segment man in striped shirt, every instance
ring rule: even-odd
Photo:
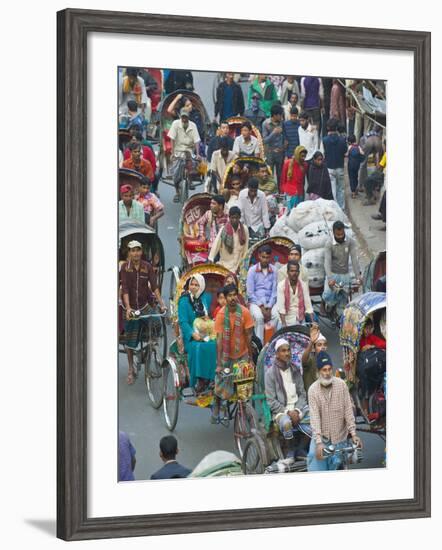
[[[336,465],[331,459],[323,457],[323,450],[326,445],[332,444],[338,449],[346,446],[349,434],[354,444],[362,448],[362,442],[356,434],[356,428],[351,399],[346,383],[333,375],[333,367],[331,359],[327,352],[321,351],[317,356],[318,380],[311,385],[308,391],[308,398],[310,413],[310,421],[313,434],[307,461],[308,471],[323,471],[336,469]]]

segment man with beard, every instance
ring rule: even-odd
[[[345,299],[344,293],[339,293],[335,291],[336,284],[344,285],[344,288],[348,288],[351,281],[349,266],[349,258],[351,257],[353,271],[359,284],[362,284],[361,272],[357,255],[356,242],[345,234],[345,225],[340,220],[333,223],[333,236],[326,244],[325,248],[324,265],[326,276],[326,281],[322,297],[324,304],[321,304],[321,313],[325,314],[324,307],[329,310],[333,307],[337,305],[339,300]]]
[[[346,384],[343,380],[334,376],[331,358],[325,351],[321,351],[316,358],[318,373],[318,380],[309,388],[308,395],[312,436],[307,462],[308,471],[324,471],[337,469],[337,465],[331,458],[323,456],[324,447],[331,444],[337,449],[348,446],[348,435],[350,434],[352,442],[362,448],[362,442],[356,434],[356,427],[350,394]]]
[[[306,454],[303,448],[296,449],[297,439],[303,440],[303,438],[295,438],[295,434],[298,430],[297,426],[303,417],[307,407],[306,395],[301,373],[291,359],[290,343],[283,338],[279,338],[275,345],[276,356],[273,365],[265,372],[265,391],[266,399],[271,411],[273,420],[277,425],[286,442],[288,450],[286,457],[291,461],[296,457],[305,458]]]

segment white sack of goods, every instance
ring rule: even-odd
[[[290,211],[288,218],[288,224],[294,231],[298,232],[306,226],[314,222],[323,220],[321,208],[317,200],[315,201],[308,200],[302,202]]]
[[[333,200],[328,200],[320,198],[315,201],[322,214],[322,219],[328,222],[342,221],[343,223],[348,224],[349,220],[344,212],[339,206],[337,202]]]
[[[323,248],[328,240],[331,238],[332,233],[331,229],[328,224],[323,221],[314,222],[306,226],[298,233],[299,243],[304,250],[308,250],[320,248]]]
[[[317,288],[322,286],[324,282],[325,277],[324,260],[324,248],[318,248],[305,251],[302,256],[302,264],[307,270],[309,278],[309,286],[313,288]]]
[[[298,244],[298,234],[287,224],[288,220],[287,216],[279,217],[270,231],[270,237],[285,237],[290,239],[296,244]]]

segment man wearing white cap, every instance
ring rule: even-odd
[[[295,459],[295,455],[305,458],[306,454],[302,448],[296,451],[296,443],[294,434],[307,406],[306,394],[301,373],[291,360],[290,343],[282,337],[276,341],[275,347],[276,355],[273,365],[265,372],[265,391],[266,399],[271,411],[273,419],[277,424],[287,444],[288,449],[287,456],[289,460]]]
[[[302,356],[303,379],[306,392],[308,393],[309,388],[317,379],[316,355],[322,351],[327,351],[328,346],[326,337],[321,334],[318,324],[313,324],[310,330],[310,340]]]
[[[157,276],[151,264],[146,261],[142,260],[142,246],[140,242],[133,240],[128,243],[128,260],[122,264],[120,271],[122,295],[123,304],[125,309],[125,319],[124,323],[125,339],[125,344],[128,360],[128,373],[127,382],[129,385],[134,383],[135,373],[133,362],[134,351],[137,347],[139,342],[140,324],[144,321],[138,317],[143,314],[151,313],[154,311],[155,297],[162,311],[167,310],[160,293],[157,280]]]

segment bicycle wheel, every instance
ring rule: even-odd
[[[253,407],[247,402],[239,401],[234,416],[234,435],[235,443],[241,458],[242,458],[246,442],[252,435],[252,429],[257,430],[258,428],[258,417]]]
[[[150,319],[145,333],[147,337],[147,349],[144,358],[144,365],[145,381],[148,399],[153,407],[157,409],[161,406],[163,399],[163,386],[161,362],[158,361],[158,354],[153,344],[154,338],[152,327],[153,322]]]
[[[171,359],[167,359],[163,364],[163,411],[167,428],[171,431],[175,430],[178,418],[180,395],[180,389],[176,385],[174,373],[174,370]]]
[[[184,176],[184,177],[181,183],[181,194],[180,192],[181,202],[184,204],[187,200],[189,197],[189,177],[185,171]]]
[[[244,452],[242,458],[242,470],[245,475],[262,474],[264,473],[266,465],[266,458],[265,445],[260,435],[254,435],[249,438],[244,447]]]

